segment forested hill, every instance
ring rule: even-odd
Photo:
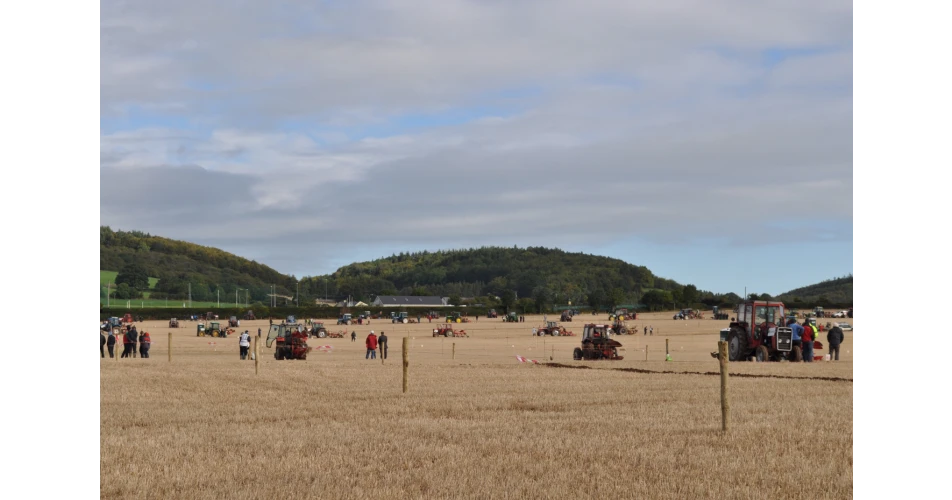
[[[851,274],[845,277],[827,280],[819,283],[795,289],[779,295],[777,299],[788,302],[825,303],[852,304],[853,300],[853,276]]]
[[[299,291],[299,304],[313,304],[314,299],[340,300],[348,297],[370,303],[377,295],[435,295],[451,298],[452,303],[472,302],[499,305],[492,297],[500,297],[506,306],[516,305],[524,310],[543,310],[557,305],[596,306],[602,308],[626,304],[645,304],[652,308],[734,304],[739,298],[734,294],[715,294],[654,275],[648,268],[613,258],[539,247],[519,248],[486,247],[474,249],[408,253],[347,265],[330,275],[298,278],[285,275],[265,265],[233,255],[222,250],[133,231],[117,231],[101,226],[100,271],[117,271],[112,298],[186,299],[191,285],[191,299],[213,301],[220,296],[250,293],[250,302],[270,303],[271,284],[276,284],[276,293],[289,299]],[[159,279],[150,288],[149,277]]]
[[[181,299],[188,296],[189,283],[193,300],[212,300],[218,290],[223,294],[234,294],[236,290],[249,289],[251,301],[268,302],[267,296],[273,283],[279,286],[279,293],[287,293],[295,288],[296,279],[278,272],[267,266],[218,249],[152,235],[137,231],[113,231],[109,226],[100,226],[100,271],[119,271],[116,282],[128,281],[131,286],[123,288],[124,296],[116,295],[121,298],[137,298],[148,288],[147,277],[160,278],[150,292],[152,299],[161,299],[167,296]],[[147,281],[133,284],[136,278]]]
[[[364,300],[372,299],[373,295],[437,295],[447,297],[467,297],[504,296],[511,292],[517,299],[533,300],[536,305],[566,305],[570,300],[574,304],[604,306],[650,302],[702,302],[705,298],[716,304],[727,297],[696,290],[692,285],[683,286],[671,280],[655,276],[648,268],[613,258],[539,247],[520,248],[485,247],[476,249],[407,253],[344,266],[331,275],[308,278],[301,281],[302,292],[320,296],[325,285],[330,286],[329,295],[337,297],[351,296]]]

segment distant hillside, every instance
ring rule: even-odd
[[[595,307],[642,304],[652,309],[670,309],[685,307],[733,306],[740,298],[733,294],[716,294],[654,275],[648,268],[613,258],[540,247],[519,248],[487,247],[473,249],[407,253],[348,265],[327,276],[304,277],[300,281],[259,263],[236,256],[222,250],[133,231],[115,231],[103,225],[100,245],[101,297],[105,303],[105,283],[115,283],[109,289],[111,299],[138,299],[141,304],[159,306],[188,299],[190,286],[192,302],[235,301],[269,304],[272,283],[277,285],[277,294],[290,297],[299,290],[300,305],[313,304],[314,299],[340,300],[348,297],[370,303],[377,295],[435,295],[452,298],[454,304],[481,303],[489,307],[517,307],[520,311],[549,310],[556,306]]]
[[[782,294],[777,297],[780,300],[788,302],[821,303],[852,304],[853,300],[853,276],[851,274],[845,277],[827,280],[819,283],[795,289]]]
[[[124,287],[121,295],[115,286],[112,297],[121,299],[141,298],[144,291],[152,299],[170,298],[183,300],[188,297],[190,284],[192,301],[210,301],[220,296],[234,296],[237,290],[239,295],[248,293],[248,302],[260,301],[267,303],[272,284],[277,284],[279,294],[287,295],[295,288],[296,279],[280,273],[269,267],[234,255],[218,249],[151,235],[137,231],[114,231],[107,226],[100,226],[100,271],[112,271],[121,276],[112,277],[112,281],[119,282],[124,269],[128,272],[138,271],[149,277],[159,278],[140,290]],[[101,288],[105,279],[101,272]],[[100,296],[104,297],[105,291],[101,289]]]
[[[525,301],[531,301],[535,307],[572,304],[604,307],[620,304],[648,303],[652,305],[708,302],[717,304],[733,298],[697,290],[693,285],[683,286],[674,281],[655,276],[648,268],[613,258],[539,247],[520,248],[485,247],[476,249],[409,253],[344,266],[331,275],[306,278],[301,281],[301,294],[320,297],[327,285],[329,297],[351,297],[368,301],[376,295],[431,295],[482,298],[483,303],[491,296],[507,297],[507,292],[513,295],[509,303],[519,299],[524,307],[531,306]]]

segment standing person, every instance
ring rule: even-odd
[[[101,337],[100,342],[100,346],[101,358],[105,358],[105,353],[104,349],[106,342],[106,338],[104,334],[103,330],[100,330]]]
[[[114,353],[116,342],[116,338],[112,330],[110,330],[106,343],[110,358],[114,358]]]
[[[840,346],[845,339],[843,330],[837,325],[831,328],[827,334],[827,338],[829,345],[829,353],[831,361],[839,361],[839,356]]]
[[[387,359],[388,343],[388,339],[383,330],[377,340],[379,349],[380,351],[381,359]]]
[[[804,332],[804,328],[801,325],[797,324],[795,320],[790,320],[788,325],[791,329],[792,333],[792,345],[801,347],[801,352],[802,354],[803,346],[802,337]]]
[[[644,326],[644,335],[647,336],[648,332],[648,326]]]
[[[250,345],[250,335],[247,330],[240,335],[239,340],[240,355],[240,359],[243,360],[247,359],[249,349]]]
[[[802,326],[803,330],[802,338],[803,352],[803,362],[813,362],[814,352],[814,345],[813,343],[815,339],[814,335],[814,331],[810,324],[808,319],[805,319]]]
[[[649,327],[649,336],[653,336],[653,325]]]
[[[149,332],[143,332],[139,338],[140,344],[139,352],[142,358],[149,358],[149,352],[151,345],[151,338]]]
[[[478,322],[479,317],[478,313],[476,316],[475,314],[475,321]]]
[[[131,337],[131,357],[136,358],[137,356],[137,351],[138,333],[136,327],[132,326],[129,333]]]
[[[125,333],[124,332],[122,336],[123,344],[123,351],[120,357],[123,358],[131,357],[132,348],[131,347],[131,339],[129,330],[127,329]]]
[[[261,336],[262,331],[261,328],[258,328],[257,335],[259,339]]]
[[[376,359],[377,338],[372,329],[367,337],[365,342],[367,350],[365,357],[365,359]]]
[[[356,342],[356,336],[357,338],[356,331],[352,331],[351,336],[352,342]]]

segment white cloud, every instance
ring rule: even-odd
[[[260,255],[281,236],[296,234],[302,245],[333,241],[328,261],[346,254],[348,245],[407,240],[407,220],[412,220],[415,240],[451,247],[461,240],[510,243],[552,238],[620,238],[615,221],[648,240],[667,241],[682,237],[686,225],[697,238],[724,236],[704,218],[739,213],[752,228],[783,220],[822,218],[852,225],[852,10],[850,2],[806,1],[739,2],[530,1],[526,2],[390,1],[274,4],[246,1],[240,10],[217,2],[172,0],[160,3],[102,2],[101,105],[104,121],[125,118],[127,125],[104,127],[101,138],[102,223],[171,236],[233,243],[240,232],[242,248],[259,248]],[[194,192],[180,189],[186,178],[209,186],[226,185],[221,204],[194,204]],[[142,206],[104,194],[124,184],[147,185],[157,198]],[[435,112],[469,116],[449,125],[393,121],[395,117]],[[768,49],[818,49],[789,57],[772,68],[761,63]],[[144,116],[185,119],[193,125],[184,131],[163,122],[137,124]],[[163,174],[181,181],[159,183]],[[315,257],[302,253],[298,266]]]

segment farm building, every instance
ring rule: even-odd
[[[446,302],[444,298],[437,296],[379,296],[373,301],[372,305],[376,307],[439,307],[446,306]]]

